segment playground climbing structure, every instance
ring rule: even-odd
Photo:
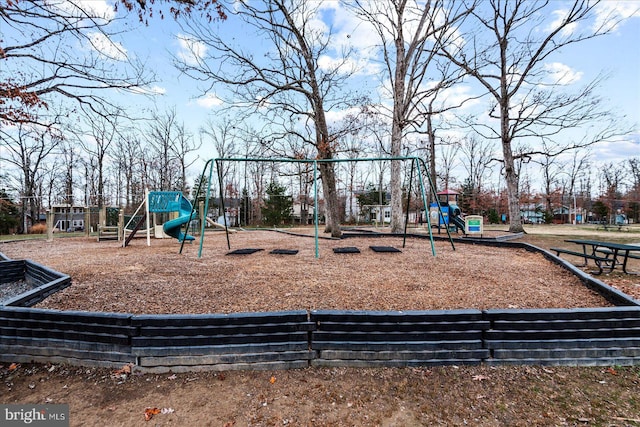
[[[145,213],[138,221],[130,232],[123,241],[123,246],[127,246],[136,233],[146,221],[146,228],[147,246],[150,246],[151,214],[162,213],[176,213],[176,217],[165,222],[162,226],[162,231],[167,235],[177,239],[181,242],[195,240],[194,236],[188,234],[182,231],[182,226],[189,223],[192,219],[194,215],[193,208],[189,200],[179,191],[154,191],[146,193],[145,201],[137,208],[134,217],[143,206],[145,206]],[[126,229],[131,224],[127,224]]]

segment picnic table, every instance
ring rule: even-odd
[[[622,271],[627,274],[640,274],[640,272],[633,272],[627,271],[627,264],[629,259],[640,259],[640,245],[625,244],[593,240],[583,240],[569,239],[564,242],[572,243],[582,246],[582,251],[580,252],[562,248],[551,248],[558,256],[562,253],[584,258],[584,264],[581,266],[586,266],[589,259],[594,261],[599,270],[596,274],[601,274],[606,267],[608,273],[612,272],[618,266],[622,267]]]

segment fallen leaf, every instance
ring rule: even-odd
[[[16,370],[19,366],[20,365],[16,363],[12,363],[9,367],[8,370],[11,371]]]
[[[156,408],[146,408],[145,411],[145,421],[148,421],[152,419],[154,415],[158,414],[160,413],[160,409]]]
[[[274,376],[272,376],[269,381],[270,381],[271,384],[274,384],[276,381],[276,377]]]
[[[607,368],[605,372],[606,372],[612,375],[618,375],[618,372],[612,367],[608,367],[610,368]]]
[[[124,365],[121,369],[115,371],[114,374],[114,375],[119,376],[125,374],[129,374],[131,373],[132,365],[130,364],[126,364],[128,365]]]

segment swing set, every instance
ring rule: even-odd
[[[304,163],[313,165],[314,225],[315,257],[319,259],[319,225],[318,202],[318,164],[324,163],[364,162],[383,161],[410,161],[411,165],[405,222],[403,234],[403,247],[405,246],[407,231],[409,208],[414,174],[417,170],[419,186],[423,207],[426,214],[427,225],[432,255],[436,257],[434,238],[431,229],[431,223],[426,195],[428,191],[425,187],[424,178],[427,167],[423,160],[414,156],[399,156],[395,157],[360,158],[350,159],[300,159],[278,158],[217,158],[209,159],[204,166],[195,199],[197,200],[201,193],[203,182],[211,183],[215,166],[217,173],[217,177],[220,190],[220,197],[223,213],[225,209],[224,202],[222,169],[221,162],[259,162],[282,163]],[[426,174],[429,188],[437,206],[440,217],[444,218],[442,207],[438,199],[435,187],[428,174]],[[201,259],[205,235],[205,221],[201,221],[201,228],[198,255]],[[208,212],[211,189],[211,185],[207,185],[204,212]],[[231,249],[228,227],[224,226],[228,250]],[[193,210],[185,223],[188,230],[193,216]],[[454,251],[455,247],[450,233],[447,228],[447,236]],[[180,253],[182,253],[184,242],[184,238],[181,243]]]

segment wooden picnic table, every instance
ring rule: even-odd
[[[640,274],[639,272],[633,272],[627,271],[627,265],[629,258],[636,259],[640,259],[640,245],[634,245],[594,240],[569,239],[564,241],[582,246],[582,252],[580,253],[559,248],[551,248],[559,254],[564,253],[583,257],[586,266],[588,259],[593,259],[599,269],[599,274],[603,272],[603,266],[607,269],[610,274],[617,266],[621,266],[624,273],[629,274]]]

